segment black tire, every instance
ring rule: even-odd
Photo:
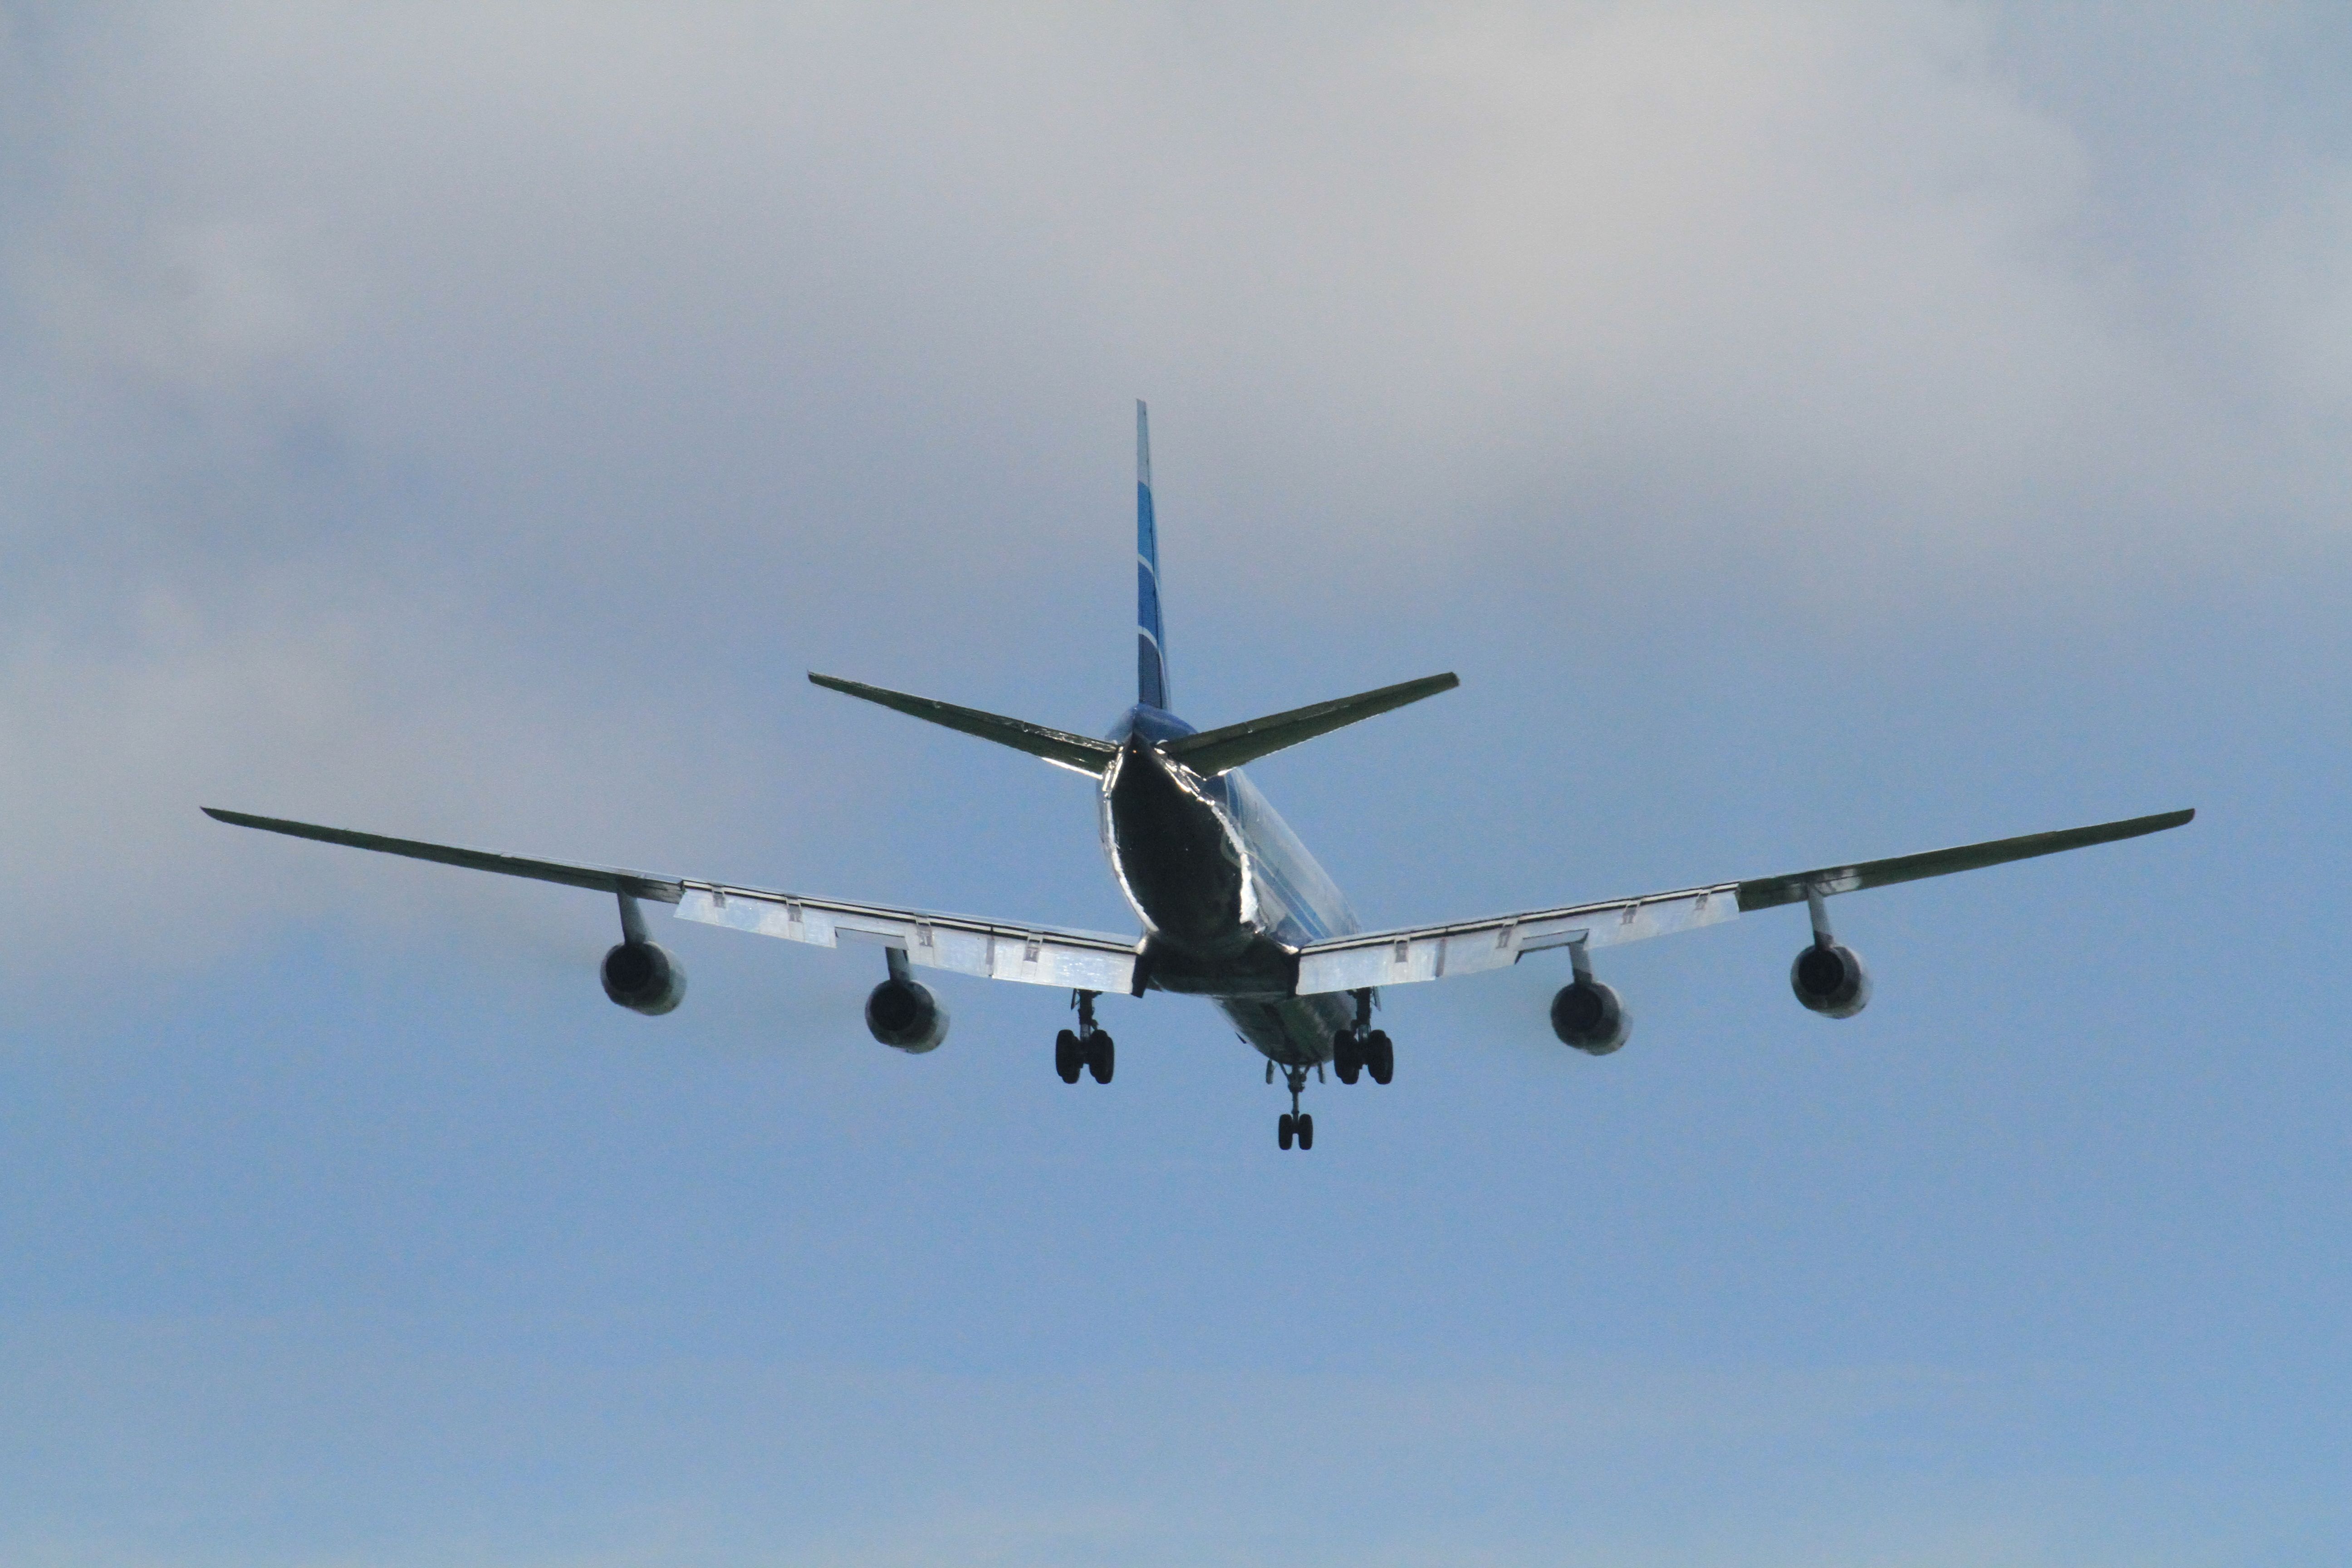
[[[1097,1083],[1107,1085],[1112,1081],[1115,1065],[1115,1043],[1107,1032],[1097,1031],[1089,1037],[1087,1047],[1087,1066]]]
[[[1286,1152],[1292,1148],[1296,1131],[1296,1121],[1291,1113],[1286,1112],[1280,1116],[1278,1126],[1278,1142],[1281,1149]]]
[[[1066,1029],[1058,1033],[1055,1042],[1055,1064],[1057,1074],[1066,1084],[1076,1084],[1083,1068],[1082,1053],[1076,1036],[1071,1031]]]
[[[1313,1143],[1313,1121],[1310,1113],[1302,1112],[1297,1116],[1296,1130],[1298,1148],[1302,1151],[1311,1150]]]
[[[1333,1064],[1335,1072],[1342,1083],[1351,1085],[1357,1082],[1365,1062],[1363,1047],[1353,1030],[1342,1030],[1335,1037],[1333,1043]]]
[[[1367,1066],[1374,1083],[1384,1086],[1391,1082],[1393,1075],[1394,1057],[1392,1044],[1384,1032],[1375,1030],[1366,1041]]]

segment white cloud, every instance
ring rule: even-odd
[[[1154,396],[1185,561],[1255,558],[1274,596],[1324,574],[1397,598],[1418,582],[1540,576],[1598,558],[1635,599],[1675,605],[1750,589],[1967,613],[1986,582],[2036,578],[2095,597],[2120,574],[2193,574],[2268,538],[2332,538],[2344,480],[2343,166],[2305,148],[2261,167],[2264,205],[2170,269],[2116,242],[2097,216],[2127,185],[2106,148],[2029,91],[1977,11],[1929,4],[1121,11],[212,5],[165,12],[16,13],[0,289],[10,652],[1,671],[20,887],[57,904],[97,867],[173,881],[215,868],[178,825],[205,771],[278,805],[478,819],[499,789],[551,799],[567,842],[606,826],[560,779],[611,764],[652,799],[709,788],[688,746],[764,758],[768,726],[730,730],[747,660],[937,663],[950,649],[1006,647],[1081,600],[1110,624],[1117,605],[1069,584],[1118,577],[1123,396]]]

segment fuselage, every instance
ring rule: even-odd
[[[1238,769],[1206,777],[1160,753],[1157,743],[1195,731],[1162,709],[1139,705],[1106,737],[1120,745],[1120,754],[1101,776],[1101,841],[1121,889],[1144,926],[1150,984],[1160,990],[1204,995],[1220,1006],[1244,1040],[1278,1064],[1305,1068],[1331,1058],[1333,1037],[1355,1019],[1354,999],[1346,994],[1296,996],[1297,950],[1306,943],[1360,929],[1343,895],[1280,816]]]

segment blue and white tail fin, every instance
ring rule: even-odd
[[[1160,591],[1160,577],[1150,458],[1148,411],[1143,400],[1137,400],[1139,597],[1139,700],[1141,705],[1164,710],[1169,707],[1170,696]]]

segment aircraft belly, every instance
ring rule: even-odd
[[[1218,997],[1215,1002],[1246,1042],[1280,1066],[1311,1067],[1331,1059],[1333,1037],[1353,1021],[1352,1003],[1342,994],[1306,997]]]
[[[1245,921],[1247,890],[1241,852],[1226,822],[1209,800],[1177,779],[1157,758],[1132,748],[1121,757],[1105,795],[1108,847],[1121,885],[1159,943],[1202,961],[1239,957],[1258,938]]]

